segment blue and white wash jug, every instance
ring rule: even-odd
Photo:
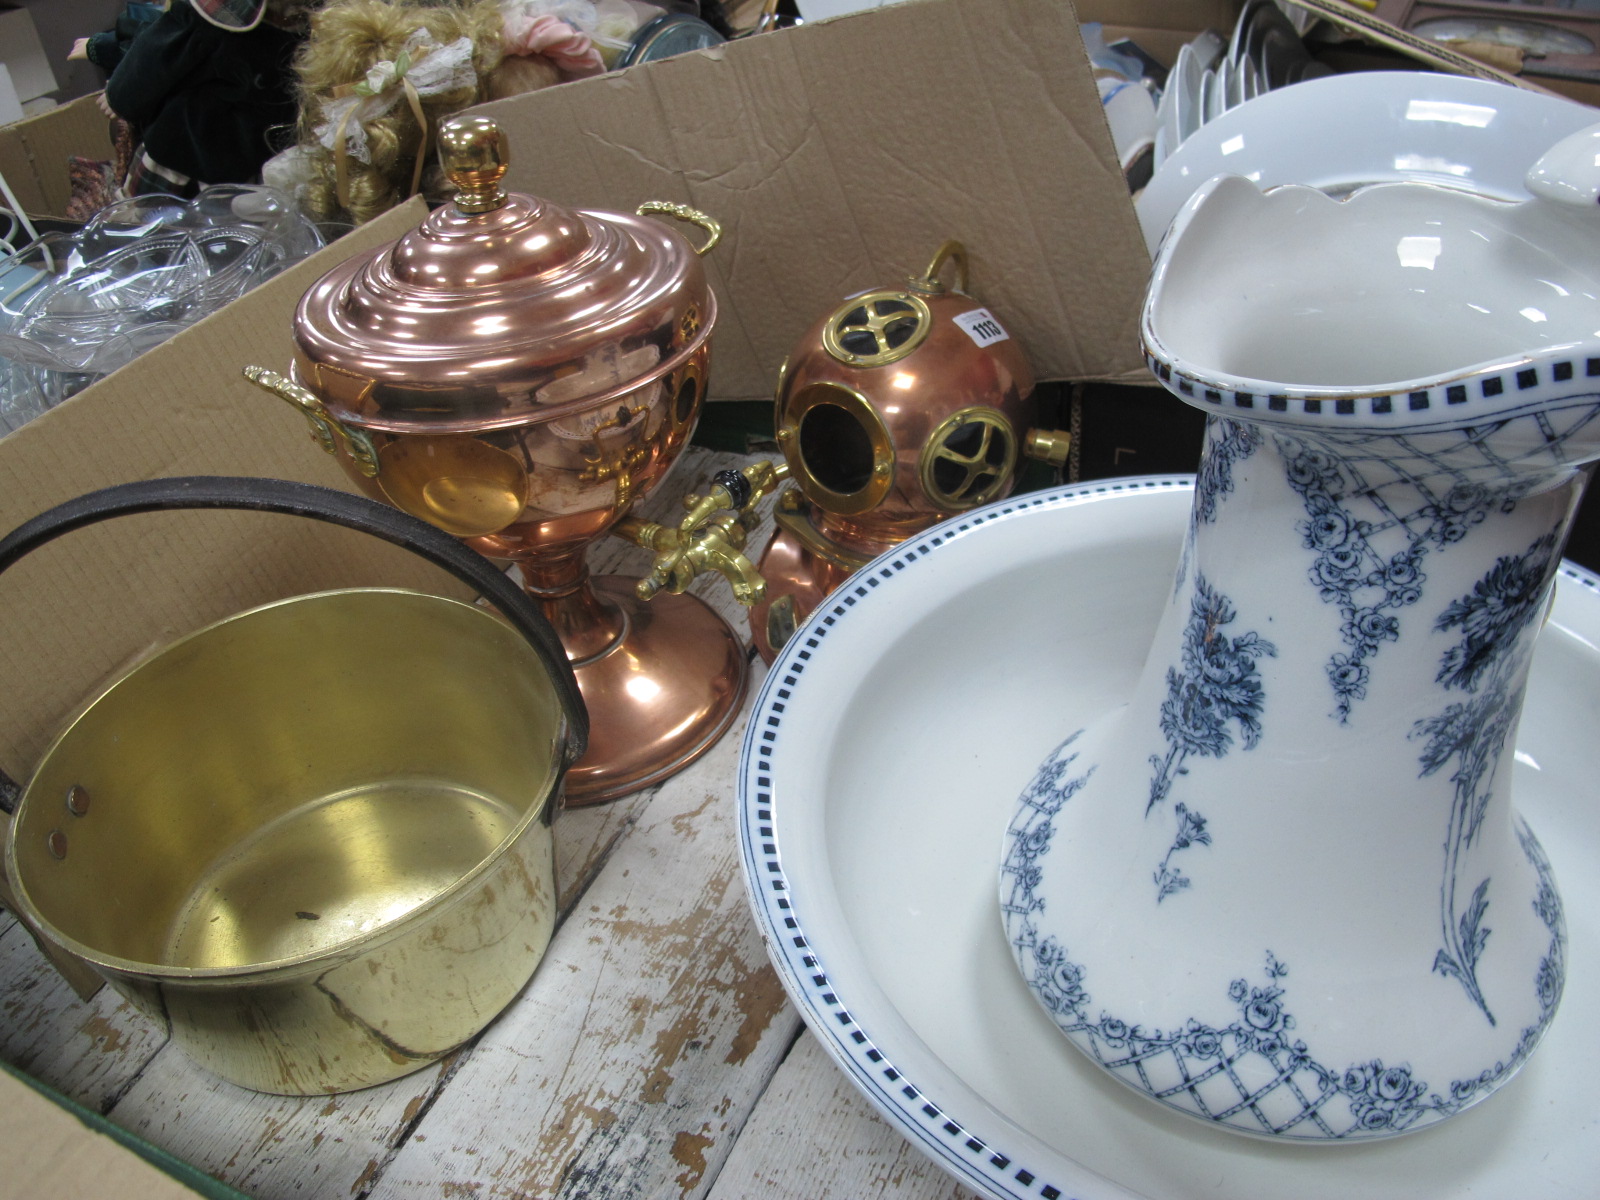
[[[1120,1081],[1170,1107],[1218,1126],[1281,1141],[1352,1142],[1422,1129],[1485,1099],[1519,1070],[1555,1016],[1566,972],[1566,931],[1555,879],[1510,790],[1515,735],[1532,653],[1572,517],[1600,439],[1600,125],[1559,143],[1527,177],[1532,199],[1513,205],[1421,183],[1378,184],[1338,201],[1302,186],[1260,191],[1240,177],[1215,178],[1187,203],[1160,250],[1142,319],[1147,361],[1165,388],[1210,415],[1191,519],[1168,605],[1139,684],[1127,705],[1064,739],[1022,796],[1006,838],[1000,893],[1007,933],[1028,986],[1074,1044]]]

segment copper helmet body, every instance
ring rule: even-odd
[[[852,571],[893,545],[948,517],[1003,497],[1010,492],[1035,412],[1033,373],[1020,346],[994,314],[966,292],[966,258],[960,243],[946,242],[922,276],[848,297],[803,333],[781,372],[776,395],[775,430],[795,488],[780,495],[775,514],[780,529],[760,562],[768,597],[750,613],[756,645],[769,660],[797,621]],[[938,278],[947,262],[955,264],[955,287],[946,287]]]

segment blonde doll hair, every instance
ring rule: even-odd
[[[406,199],[419,153],[428,165],[421,190],[437,199],[443,187],[434,157],[438,124],[455,113],[489,97],[485,82],[501,63],[501,15],[496,0],[461,0],[431,4],[420,0],[334,0],[313,17],[310,36],[296,60],[300,91],[300,141],[310,160],[305,200],[315,217],[364,223]],[[346,154],[343,164],[347,204],[340,203],[337,182],[340,165],[314,132],[325,122],[324,107],[362,81],[375,63],[397,60],[411,35],[421,29],[442,47],[466,36],[473,44],[474,84],[419,98],[426,126],[420,125],[409,104],[401,103],[363,125],[370,162]]]

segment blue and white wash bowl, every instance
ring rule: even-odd
[[[1529,200],[1514,205],[1416,182],[1375,185],[1337,201],[1306,187],[1259,190],[1238,176],[1213,179],[1183,207],[1157,258],[1141,326],[1148,362],[1163,386],[1210,416],[1189,527],[1167,605],[1138,686],[1127,704],[1063,738],[1021,797],[1006,837],[999,893],[1007,934],[1028,987],[1075,1046],[1116,1079],[1162,1104],[1215,1126],[1284,1142],[1349,1143],[1424,1129],[1481,1101],[1514,1077],[1555,1017],[1565,980],[1567,937],[1556,880],[1509,790],[1515,735],[1531,656],[1570,523],[1600,440],[1600,126],[1559,142],[1528,175]]]

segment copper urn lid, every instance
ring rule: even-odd
[[[502,131],[485,117],[457,117],[440,132],[441,159],[460,193],[397,242],[334,267],[304,295],[295,314],[293,375],[341,422],[371,430],[438,434],[479,432],[547,421],[606,404],[671,373],[705,342],[716,320],[716,302],[699,258],[721,235],[714,221],[681,206],[651,202],[634,214],[569,209],[499,187],[509,159]],[[697,249],[675,228],[648,216],[653,211],[701,225],[709,240]]]

